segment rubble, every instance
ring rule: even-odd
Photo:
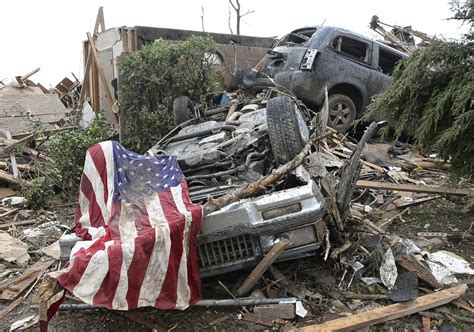
[[[462,199],[473,195],[472,183],[463,183],[464,187],[454,188],[449,181],[449,163],[415,151],[415,147],[397,142],[382,143],[370,139],[383,123],[371,123],[360,140],[327,128],[327,108],[315,116],[292,96],[286,96],[315,123],[299,152],[290,158],[276,162],[282,155],[271,151],[269,144],[261,144],[268,134],[262,120],[270,95],[265,93],[254,98],[234,99],[228,104],[203,111],[207,120],[224,123],[221,132],[213,126],[196,144],[198,148],[220,146],[208,153],[184,159],[186,177],[201,189],[210,183],[219,191],[203,191],[194,197],[200,202],[206,215],[221,211],[232,213],[243,205],[241,199],[257,208],[266,202],[257,199],[267,195],[274,200],[279,190],[295,189],[294,183],[307,182],[313,194],[320,187],[326,213],[313,220],[309,227],[316,235],[308,243],[322,247],[296,259],[284,253],[294,249],[294,241],[308,236],[307,231],[292,233],[285,226],[274,230],[258,239],[252,224],[244,235],[256,236],[250,241],[222,243],[224,238],[213,239],[214,234],[201,234],[201,261],[207,258],[209,263],[220,261],[229,268],[234,245],[254,245],[255,256],[240,257],[243,262],[255,259],[255,264],[239,266],[222,282],[203,273],[204,299],[196,303],[196,307],[181,313],[174,313],[167,328],[136,316],[135,312],[115,313],[117,319],[131,320],[144,327],[160,330],[183,329],[179,320],[195,310],[206,327],[226,328],[232,324],[278,329],[329,330],[359,329],[416,314],[417,326],[427,330],[441,325],[442,320],[455,320],[472,324],[473,305],[466,285],[472,285],[471,253],[463,253],[455,243],[471,242],[472,226],[456,227],[448,225],[432,230],[436,220],[414,220],[412,213],[430,204]],[[32,169],[35,160],[54,163],[41,146],[50,134],[63,130],[75,130],[75,126],[55,127],[65,116],[65,108],[90,108],[84,98],[80,82],[64,78],[55,88],[56,95],[47,94],[42,86],[29,83],[30,74],[16,79],[11,87],[0,89],[0,118],[2,99],[9,111],[28,114],[26,103],[15,103],[30,98],[28,102],[56,98],[53,114],[36,114],[36,118],[52,127],[40,134],[20,125],[0,140],[0,259],[0,299],[4,301],[0,313],[2,320],[20,307],[30,305],[29,295],[38,289],[38,302],[43,303],[54,294],[55,284],[38,286],[48,272],[58,269],[70,256],[69,248],[78,240],[75,234],[62,236],[72,223],[71,214],[65,217],[57,213],[26,209],[26,199],[17,190],[35,178]],[[40,316],[28,312],[8,322],[11,330],[32,327],[38,322]],[[164,138],[166,148],[191,141],[196,133],[191,131],[179,136],[175,132]],[[279,213],[283,216],[299,212],[297,203],[269,213],[269,209],[251,210],[265,215],[258,224],[272,218],[271,213]],[[98,309],[69,297],[59,310],[88,310]],[[214,226],[227,235],[232,232],[240,236],[244,226],[232,228],[217,215]],[[88,35],[90,63],[98,64],[93,35]],[[248,137],[256,126],[260,135],[232,146],[237,137]],[[97,69],[104,89],[113,98],[100,65]],[[68,203],[51,209],[64,212],[73,210]],[[10,123],[21,115],[4,112]],[[453,312],[443,305],[455,304],[462,313]],[[254,149],[248,156],[241,152],[249,146]],[[210,275],[222,274],[218,266]],[[145,310],[144,315],[162,315]],[[197,119],[189,119],[194,125],[199,125]],[[261,171],[264,162],[271,166]],[[245,218],[236,214],[232,218]]]

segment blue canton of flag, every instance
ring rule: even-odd
[[[118,143],[115,142],[113,150],[116,170],[114,180],[114,201],[118,201],[131,202],[135,201],[144,195],[161,192],[168,190],[172,187],[178,186],[184,178],[184,176],[175,157],[171,156],[157,156],[155,157],[138,154],[125,149]]]

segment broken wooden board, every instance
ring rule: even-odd
[[[16,178],[12,175],[7,172],[0,170],[0,180],[4,180],[11,183],[21,185],[28,185],[30,182],[20,178]]]
[[[273,247],[264,257],[252,271],[237,291],[237,295],[240,296],[247,294],[255,284],[258,280],[268,269],[273,263],[283,252],[292,242],[286,239],[282,239],[282,240],[276,243]]]
[[[243,316],[242,320],[256,324],[272,327],[274,326],[274,322],[271,318],[263,316],[248,312]]]
[[[42,261],[40,260],[34,264],[26,270],[19,276],[6,281],[0,284],[0,300],[13,300],[19,296],[27,287],[43,274],[46,269],[50,267],[55,261],[54,260]]]
[[[472,190],[441,187],[434,187],[422,185],[398,184],[381,182],[361,180],[357,180],[356,187],[360,188],[375,189],[384,190],[403,191],[421,193],[425,193],[442,194],[449,195],[466,196],[472,194],[474,191]]]
[[[423,311],[446,304],[460,297],[469,288],[465,285],[460,285],[455,287],[450,288],[437,292],[419,297],[413,300],[401,303],[394,304],[349,316],[337,319],[320,324],[307,326],[295,331],[344,331],[360,329],[391,320],[410,315],[418,312]]]
[[[0,187],[0,199],[7,197],[14,196],[19,194],[18,192],[9,188]],[[0,217],[2,216],[1,214]]]
[[[409,272],[416,272],[419,278],[427,283],[432,287],[436,289],[442,286],[436,279],[428,268],[424,266],[420,263],[413,257],[404,257],[400,258],[397,258],[396,261],[397,264]]]

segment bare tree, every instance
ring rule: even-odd
[[[201,19],[202,31],[205,32],[204,21],[204,7],[202,3],[201,10]]]
[[[247,12],[243,14],[241,14],[241,5],[239,0],[228,0],[230,5],[234,9],[236,17],[236,29],[237,35],[240,35],[240,28],[241,18],[245,16],[255,12],[254,10],[247,10]],[[231,15],[230,6],[229,8],[229,27],[231,34],[233,34],[233,30],[232,30],[230,22],[231,22]]]

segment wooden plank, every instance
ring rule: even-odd
[[[370,168],[380,172],[383,172],[383,168],[380,166],[366,161],[361,159],[362,164]],[[328,150],[324,149],[325,150],[328,152],[340,157],[347,159],[351,157],[350,156],[341,152],[337,151],[338,150],[332,149]]]
[[[291,241],[284,239],[276,243],[272,248],[259,263],[252,271],[237,291],[237,295],[240,296],[247,294],[257,281],[263,274],[271,265],[291,243]]]
[[[18,226],[26,226],[38,223],[41,220],[33,219],[29,219],[27,220],[26,220],[14,222],[4,224],[0,224],[0,230],[5,229],[7,229],[13,226],[17,227]]]
[[[54,159],[34,149],[28,147],[24,147],[23,150],[23,152],[36,158],[42,159],[49,162],[54,163]]]
[[[0,300],[13,300],[17,298],[23,291],[46,271],[56,260],[43,261],[39,260],[34,264],[26,270],[19,276],[1,284],[0,287]]]
[[[12,175],[7,172],[0,170],[0,180],[3,180],[14,184],[23,185],[28,185],[30,182],[26,180],[20,178],[16,178]]]
[[[2,214],[0,214],[0,221],[5,217],[16,212],[20,210],[20,208],[15,208],[13,209],[12,209]],[[9,197],[7,196],[1,196],[0,194],[0,198]],[[0,190],[3,189],[8,189],[6,188],[0,188]],[[15,193],[14,191],[11,192]]]
[[[110,89],[104,72],[100,65],[99,58],[94,42],[90,33],[88,31],[87,33],[87,37],[89,42],[90,48],[94,62],[97,68],[100,79],[106,94],[107,100],[110,106],[111,107],[112,107],[114,103]]]
[[[436,289],[442,286],[436,279],[433,275],[430,270],[417,261],[414,257],[405,257],[395,260],[397,264],[409,272],[416,272],[419,278],[427,283],[432,287]]]
[[[394,304],[349,316],[337,319],[316,325],[307,326],[297,330],[298,331],[341,331],[354,330],[364,328],[387,321],[396,319],[446,304],[460,297],[469,288],[465,285],[460,285],[455,287],[450,288],[437,292],[419,297],[413,300],[402,303]]]
[[[36,134],[49,135],[68,130],[75,130],[80,128],[77,126],[64,126],[66,127],[54,128],[55,129],[41,130],[43,131],[37,133],[29,132],[16,134],[12,135],[12,138],[19,140],[31,135],[32,134]]]
[[[404,208],[414,206],[427,202],[441,198],[441,196],[437,195],[435,196],[427,197],[415,200],[411,202],[403,203],[399,204],[401,203],[394,202],[394,205],[398,208]]]
[[[471,194],[474,192],[473,190],[442,187],[434,187],[422,185],[400,184],[389,183],[363,180],[359,180],[356,184],[357,188],[379,189],[383,190],[404,191],[408,192],[423,193],[442,194],[449,195],[466,196]]]
[[[16,165],[18,170],[24,170],[28,171],[31,170],[31,166],[27,164],[18,164]],[[8,162],[2,161],[0,161],[0,168],[7,169],[9,169],[10,166]]]

